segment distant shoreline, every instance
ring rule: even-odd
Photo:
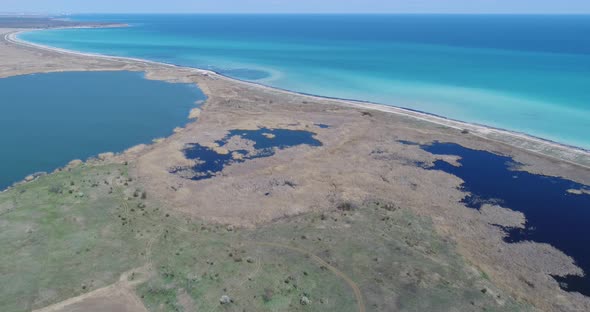
[[[316,95],[268,86],[261,83],[253,82],[227,76],[215,71],[137,58],[116,56],[94,53],[90,53],[59,48],[28,42],[17,37],[21,33],[54,29],[61,29],[129,27],[129,24],[110,24],[108,25],[92,25],[29,29],[12,32],[5,35],[4,39],[11,43],[59,53],[88,57],[101,58],[116,61],[129,62],[129,61],[168,67],[173,68],[183,68],[192,70],[202,75],[214,76],[231,82],[244,84],[263,89],[287,94],[303,96],[312,99],[330,100],[348,106],[363,109],[380,111],[404,116],[427,122],[436,124],[462,131],[467,130],[470,134],[484,139],[493,141],[529,151],[529,152],[590,169],[590,149],[580,147],[551,140],[525,133],[486,125],[458,120],[422,111],[391,105],[382,104],[366,101],[324,96]],[[501,136],[523,141],[527,144],[511,144],[509,140],[498,140],[491,136]],[[574,154],[567,158],[553,155],[545,152],[547,149],[560,151],[564,154]],[[579,156],[587,159],[588,163],[582,163],[575,161]],[[529,143],[536,144],[538,148],[525,147]]]

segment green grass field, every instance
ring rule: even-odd
[[[455,250],[455,246],[437,235],[430,221],[394,204],[373,200],[362,203],[336,204],[333,210],[286,218],[254,229],[239,229],[187,219],[174,214],[128,177],[126,165],[84,165],[74,169],[43,177],[0,194],[0,305],[2,312],[30,311],[114,283],[122,273],[148,264],[152,272],[135,290],[150,311],[465,311],[521,311],[531,309],[515,302],[493,286],[483,273],[467,265]],[[220,299],[225,295],[228,302],[221,304]]]
[[[1,311],[25,311],[43,306],[113,283],[122,272],[135,266],[140,262],[146,239],[129,234],[128,228],[121,226],[118,216],[121,212],[121,195],[115,191],[111,192],[113,181],[126,175],[124,166],[114,166],[81,167],[69,172],[63,172],[40,178],[36,181],[18,187],[0,195],[0,207],[3,207],[0,218],[0,284],[11,286],[0,288]]]

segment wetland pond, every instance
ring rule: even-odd
[[[582,277],[578,276],[554,277],[564,290],[577,292],[590,296],[590,218],[590,194],[583,193],[590,191],[590,187],[566,179],[535,174],[518,170],[518,164],[512,158],[484,151],[474,150],[452,143],[435,142],[428,145],[421,145],[421,149],[436,155],[455,155],[460,157],[460,166],[454,166],[442,160],[437,160],[429,170],[440,170],[463,179],[462,190],[470,194],[462,200],[468,208],[479,209],[486,203],[490,203],[521,212],[526,216],[526,223],[524,229],[514,228],[504,228],[507,235],[504,241],[511,243],[530,241],[550,244],[573,258],[586,275]],[[577,194],[572,193],[573,190],[582,191]],[[415,144],[410,142],[400,142],[406,144]]]
[[[248,160],[273,156],[277,150],[280,150],[301,145],[308,145],[314,147],[322,146],[321,142],[314,138],[315,133],[302,130],[276,129],[261,128],[254,130],[232,130],[223,138],[215,142],[218,147],[223,148],[227,147],[230,140],[237,138],[250,142],[253,145],[248,149],[237,149],[221,153],[209,147],[196,143],[188,144],[183,151],[187,159],[197,160],[198,161],[194,166],[173,168],[170,172],[194,180],[201,180],[210,178],[215,176],[222,171],[225,166],[235,163],[239,163]]]
[[[198,100],[204,100],[205,96],[196,85],[172,83],[145,79],[143,73],[131,72],[62,72],[58,73],[24,75],[0,79],[0,92],[2,99],[0,106],[0,141],[2,145],[0,156],[0,191],[34,172],[48,172],[65,165],[73,159],[86,159],[104,152],[120,152],[137,144],[150,143],[153,139],[170,135],[176,127],[186,125],[189,112]]]

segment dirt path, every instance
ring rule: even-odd
[[[301,248],[296,247],[277,243],[269,242],[262,242],[250,241],[249,243],[255,244],[255,245],[279,248],[290,250],[311,258],[315,262],[321,266],[325,267],[329,270],[334,274],[339,277],[346,282],[353,291],[355,298],[357,302],[357,308],[358,312],[366,312],[363,296],[359,286],[348,276],[344,273],[328,263],[324,260],[318,256]],[[187,233],[193,233],[189,230],[180,226],[171,226],[178,230]]]
[[[364,312],[366,311],[363,298],[362,293],[360,289],[356,283],[349,277],[344,273],[333,266],[329,264],[324,260],[318,256],[305,250],[300,248],[282,244],[267,242],[251,242],[257,245],[279,248],[287,249],[301,254],[305,256],[308,256],[321,266],[325,267],[333,273],[342,279],[350,286],[354,293],[357,302],[358,312]]]
[[[125,311],[138,312],[148,312],[144,305],[136,295],[134,291],[135,286],[146,281],[150,277],[148,265],[125,272],[121,275],[118,282],[95,290],[76,297],[71,298],[49,306],[36,310],[32,312],[54,312],[85,311],[91,312],[96,311],[104,311],[105,306],[114,304],[118,306],[125,307]],[[141,273],[141,278],[129,280],[129,277],[135,273]]]
[[[134,289],[135,286],[148,280],[150,275],[151,267],[151,263],[152,246],[163,231],[166,226],[173,228],[180,232],[189,233],[193,232],[179,225],[167,225],[163,224],[158,227],[157,233],[148,242],[145,253],[146,264],[140,268],[134,269],[124,273],[120,276],[119,281],[113,284],[73,298],[68,299],[53,305],[40,309],[32,311],[35,312],[66,312],[70,311],[68,307],[78,304],[83,304],[83,301],[93,298],[108,298],[115,294],[123,295],[128,299],[135,303],[135,306],[142,306],[141,311],[136,308],[132,311],[147,312],[147,310],[140,299],[136,295]],[[360,287],[347,275],[318,256],[301,248],[272,242],[264,242],[250,241],[249,243],[256,245],[284,249],[290,250],[310,258],[319,265],[326,268],[346,282],[353,291],[357,304],[357,308],[358,312],[366,312],[364,301]],[[121,188],[116,188],[121,197],[121,204],[124,211],[123,213],[127,216],[129,212],[129,205],[125,199],[125,195]],[[142,273],[141,278],[130,281],[129,278],[133,273]]]

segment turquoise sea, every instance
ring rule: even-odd
[[[126,28],[42,30],[21,34],[20,38],[31,42],[79,51],[140,58],[213,70],[229,76],[304,93],[368,101],[414,109],[455,119],[518,131],[590,150],[590,29],[590,16],[512,15],[81,15],[70,17],[76,20],[121,22],[131,24]]]
[[[126,72],[67,72],[58,73],[25,75],[0,79],[0,93],[2,97],[0,108],[0,141],[2,145],[0,156],[0,191],[30,174],[41,171],[50,172],[74,159],[85,159],[104,152],[119,152],[140,143],[151,143],[152,139],[172,135],[174,127],[186,125],[189,112],[197,100],[205,100],[205,95],[193,84],[176,84],[144,79],[142,73]]]

